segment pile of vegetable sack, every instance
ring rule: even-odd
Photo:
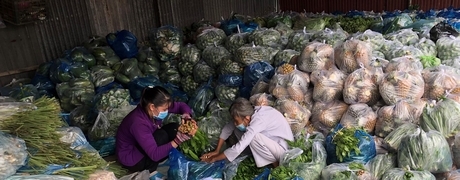
[[[31,84],[15,89],[14,98],[21,99],[31,96],[38,98],[44,95],[58,97],[63,113],[70,113],[70,125],[78,127],[82,130],[102,156],[113,154],[114,134],[121,120],[138,103],[144,88],[148,86],[165,86],[176,101],[187,102],[193,111],[193,118],[198,121],[199,136],[185,145],[175,157],[192,161],[215,147],[220,128],[232,120],[226,111],[236,97],[246,97],[255,106],[272,106],[280,111],[285,117],[296,137],[276,169],[251,167],[252,157],[239,158],[239,162],[222,168],[219,163],[212,166],[235,180],[243,177],[242,173],[262,179],[429,179],[458,175],[455,169],[460,166],[458,132],[460,121],[460,51],[459,22],[452,17],[460,18],[460,12],[450,8],[445,10],[417,11],[399,11],[379,13],[353,11],[343,14],[275,12],[262,17],[250,17],[234,13],[216,24],[205,20],[194,23],[184,31],[172,26],[163,26],[151,30],[148,44],[138,47],[138,41],[134,34],[125,30],[111,33],[104,37],[92,37],[55,60],[41,65]],[[204,178],[206,165],[197,163],[204,168],[195,167],[193,176]],[[170,116],[165,122],[180,122],[180,117]],[[180,172],[176,169],[170,172],[173,177],[185,177],[176,175]]]

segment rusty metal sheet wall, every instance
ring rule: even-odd
[[[15,26],[10,24],[4,29],[0,29],[0,61],[2,62],[0,68],[0,86],[10,82],[12,78],[19,78],[27,77],[32,74],[38,65],[44,62],[49,61],[61,55],[64,50],[71,48],[82,42],[87,36],[91,35],[91,28],[87,9],[87,5],[84,1],[64,0],[57,1],[53,0],[47,0],[48,10],[48,14],[45,20],[32,24],[21,26]]]
[[[422,11],[423,10],[437,9],[441,9],[446,8],[452,5],[454,5],[454,2],[457,0],[412,0],[412,4],[414,5],[418,5]]]
[[[158,6],[160,15],[160,25],[172,25],[180,27],[187,26],[194,22],[204,19],[212,22],[221,20],[221,17],[227,18],[233,13],[231,12],[252,16],[260,16],[265,15],[278,9],[278,0],[218,0],[220,1],[212,0],[192,0],[186,1],[178,0],[162,1],[158,0]]]

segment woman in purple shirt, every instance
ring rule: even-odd
[[[169,152],[172,148],[177,148],[183,142],[190,139],[189,135],[183,134],[177,131],[179,123],[170,123],[162,126],[162,121],[167,117],[168,113],[183,114],[182,119],[190,119],[191,109],[187,104],[180,102],[172,102],[170,95],[166,89],[157,86],[152,88],[146,88],[144,90],[140,104],[124,118],[118,129],[116,137],[116,153],[118,160],[124,167],[133,172],[148,170],[152,172],[156,170],[159,163],[167,159]]]

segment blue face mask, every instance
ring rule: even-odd
[[[245,132],[247,130],[245,125],[242,123],[237,126],[235,127],[238,129],[243,132]]]
[[[158,119],[163,120],[168,116],[168,110],[165,111],[161,112],[160,112],[158,116],[157,117]]]

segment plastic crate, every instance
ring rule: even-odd
[[[47,13],[46,4],[46,0],[0,0],[0,14],[4,21],[8,22],[15,25],[20,25],[32,23],[37,21],[46,19]]]

